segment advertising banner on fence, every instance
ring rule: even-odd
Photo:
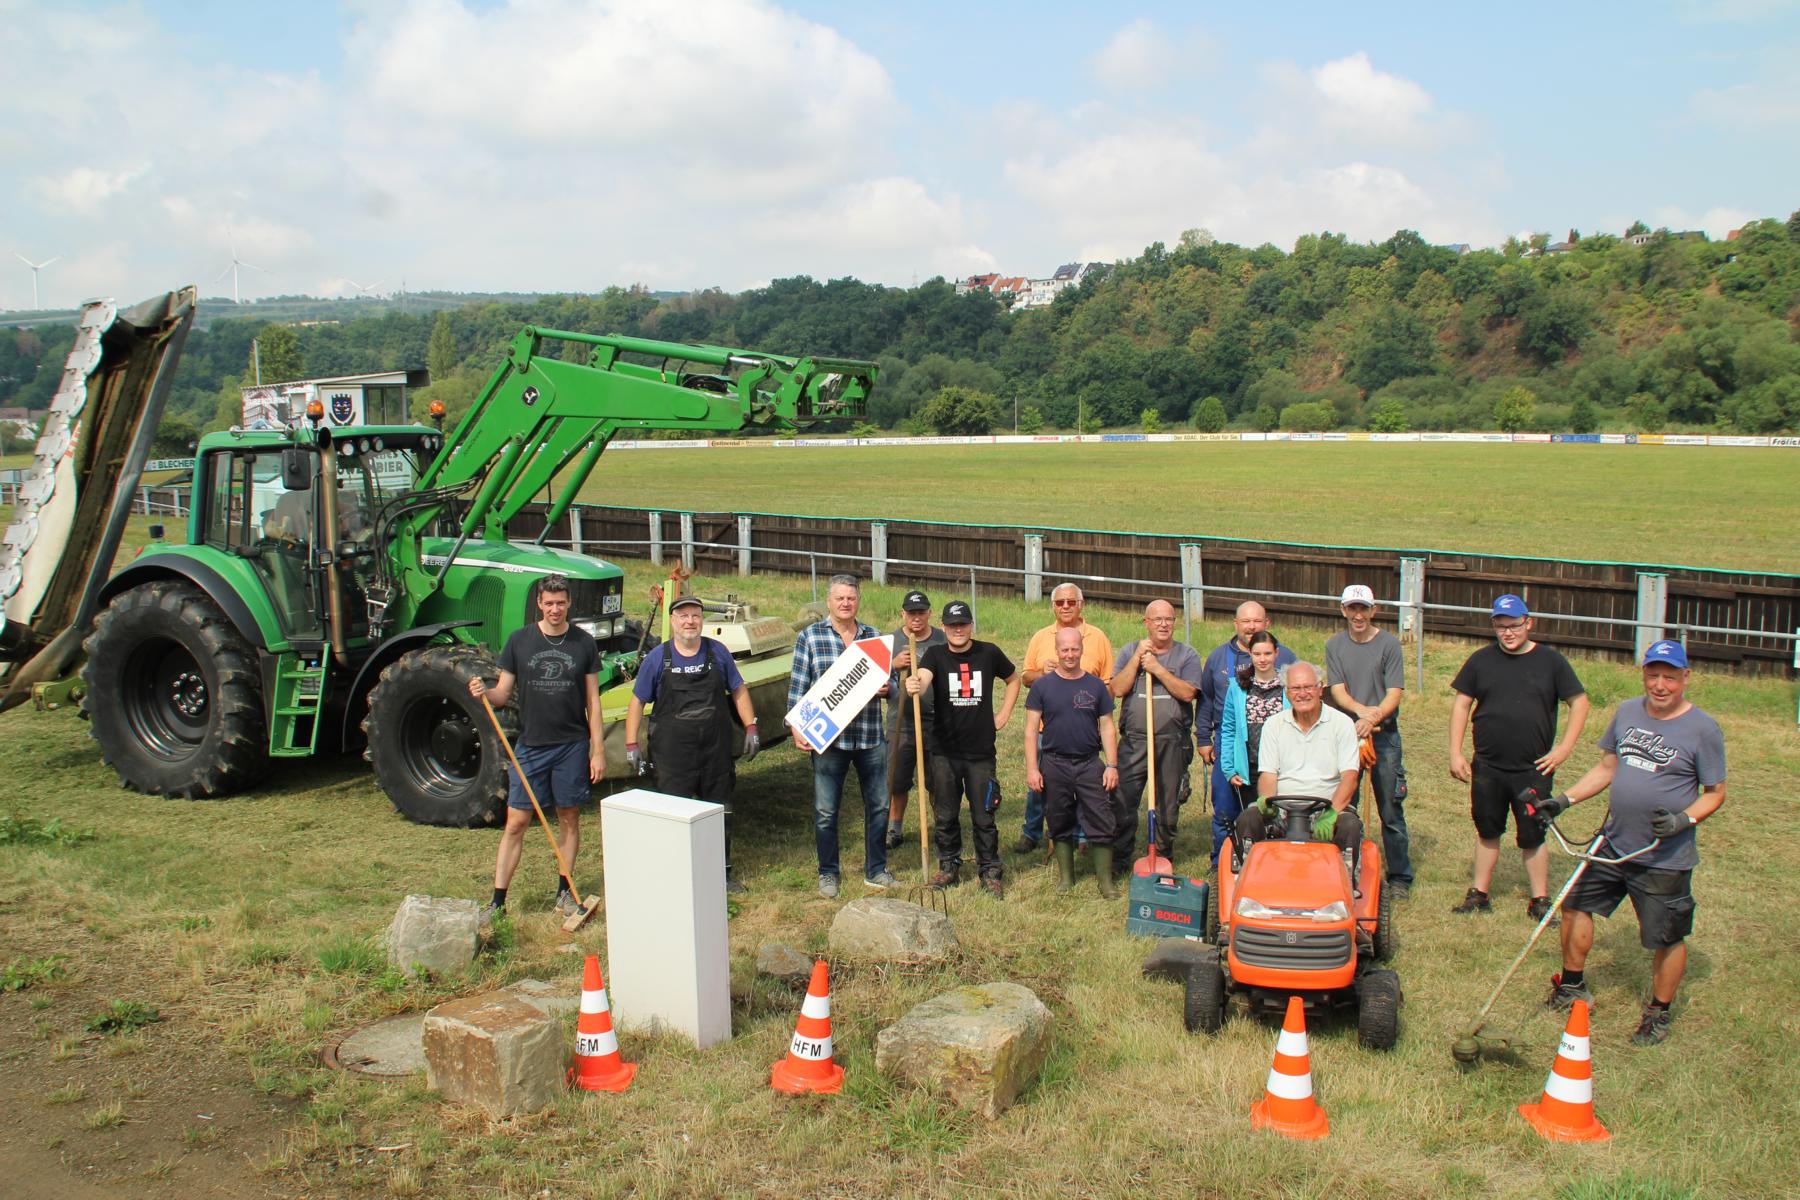
[[[825,751],[854,717],[870,702],[888,681],[892,657],[891,638],[860,639],[840,655],[785,717],[786,722],[816,753]]]
[[[1516,443],[1546,443],[1552,440],[1553,435],[1546,433],[1513,433],[1510,440]]]

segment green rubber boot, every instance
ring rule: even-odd
[[[1054,843],[1054,855],[1059,875],[1057,891],[1062,894],[1071,891],[1074,885],[1074,872],[1075,846],[1072,842],[1060,841]]]
[[[1112,878],[1112,864],[1114,849],[1109,845],[1091,845],[1093,864],[1099,893],[1105,899],[1110,900],[1117,899],[1119,894]]]

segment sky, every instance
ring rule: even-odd
[[[1721,237],[1751,217],[1788,217],[1800,198],[1800,0],[1560,4],[1078,3],[687,0],[352,0],[312,3],[0,0],[0,309],[32,308],[32,263],[54,258],[38,275],[43,308],[105,294],[129,302],[187,283],[229,297],[235,257],[241,296],[412,291],[596,291],[611,285],[739,290],[797,274],[899,285],[989,271],[1043,277],[1063,262],[1126,258],[1199,227],[1226,241],[1291,248],[1297,236],[1328,230],[1369,242],[1412,228],[1432,242],[1495,246],[1514,233],[1619,232],[1634,220]]]

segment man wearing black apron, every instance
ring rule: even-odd
[[[1187,795],[1187,777],[1193,753],[1193,708],[1204,678],[1201,659],[1193,648],[1172,638],[1177,611],[1169,601],[1158,599],[1146,606],[1144,620],[1146,637],[1120,649],[1109,688],[1119,705],[1119,787],[1116,793],[1117,814],[1114,865],[1120,872],[1129,868],[1136,849],[1139,807],[1149,778],[1149,743],[1145,730],[1144,680],[1148,678],[1155,717],[1156,830],[1157,852],[1172,859],[1180,808]]]
[[[654,769],[659,792],[723,805],[725,809],[725,851],[728,892],[736,894],[746,891],[731,866],[732,799],[735,787],[732,705],[745,729],[743,760],[748,764],[761,747],[749,691],[729,651],[717,640],[702,637],[703,603],[695,596],[681,596],[670,607],[671,641],[656,646],[645,656],[635,681],[626,721],[626,759],[640,775]],[[654,704],[647,749],[639,744],[639,732],[646,705]]]

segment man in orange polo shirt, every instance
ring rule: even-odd
[[[1022,666],[1024,687],[1028,688],[1044,675],[1057,669],[1056,634],[1062,628],[1078,628],[1082,639],[1081,670],[1094,674],[1109,684],[1113,673],[1114,651],[1106,634],[1083,619],[1084,596],[1075,583],[1065,582],[1056,586],[1050,595],[1054,621],[1033,635],[1028,644]],[[1037,849],[1044,837],[1045,806],[1041,792],[1027,790],[1022,835],[1010,846],[1014,853],[1028,853]]]

